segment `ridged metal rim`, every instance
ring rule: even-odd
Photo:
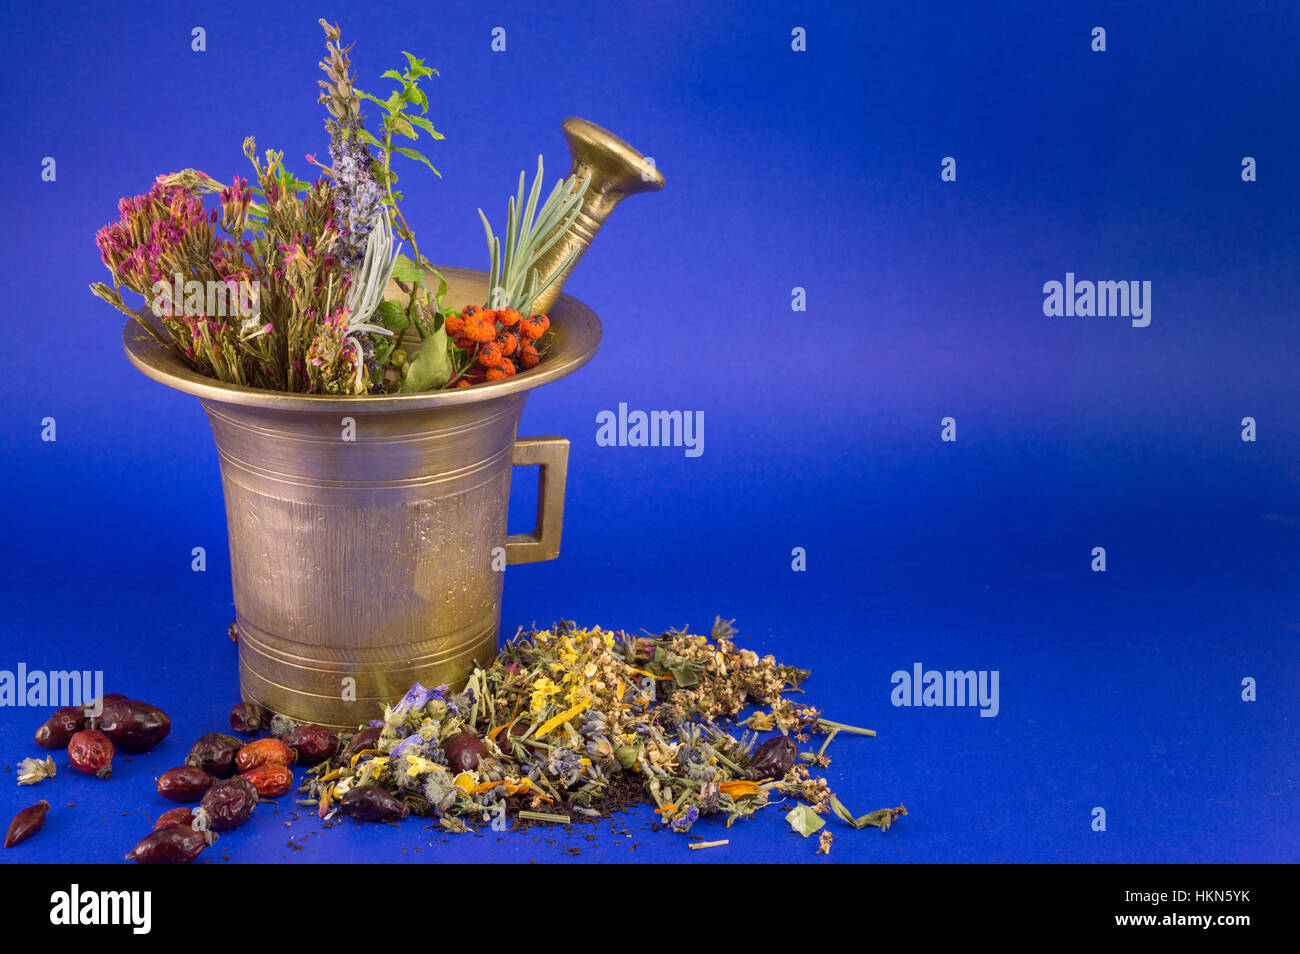
[[[566,376],[590,361],[599,347],[602,334],[600,319],[585,304],[567,295],[562,295],[550,311],[552,344],[544,360],[537,367],[503,380],[457,389],[421,393],[347,397],[287,393],[227,384],[198,374],[141,330],[136,322],[128,319],[123,328],[123,346],[133,365],[148,377],[178,391],[205,399],[234,405],[317,412],[348,411],[362,413],[388,412],[477,403],[527,391]],[[439,268],[448,283],[447,303],[458,307],[487,300],[488,273],[479,269]]]

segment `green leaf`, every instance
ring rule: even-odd
[[[832,794],[830,801],[831,807],[836,816],[856,829],[862,827],[851,813],[836,796]]]
[[[369,100],[385,108],[388,112],[392,113],[395,111],[389,101],[383,100],[371,94],[359,90],[355,90],[361,98]]]
[[[409,319],[399,302],[385,300],[379,304],[378,309],[381,325],[399,334],[409,326]]]
[[[410,159],[418,161],[423,163],[427,166],[437,175],[441,178],[441,174],[430,162],[427,158],[420,153],[412,149],[394,146],[393,151]]]
[[[382,73],[380,77],[389,78],[399,82],[405,82],[405,77],[400,73],[395,70],[390,69]]]
[[[824,820],[815,813],[809,805],[799,804],[784,817],[793,830],[806,838],[820,830],[825,824]]]
[[[445,139],[446,137],[433,128],[433,123],[420,116],[412,116],[408,113],[407,119],[430,135],[435,139]]]
[[[413,140],[419,137],[405,116],[395,115],[388,120],[388,126],[395,132]]]
[[[889,828],[897,816],[907,814],[905,807],[901,805],[897,808],[891,809],[887,808],[870,813],[857,819],[855,827],[875,826],[883,832]]]
[[[430,269],[428,274],[438,278],[438,288],[435,292],[424,277],[420,278],[420,283],[434,304],[433,310],[435,319],[435,328],[441,328],[444,315],[443,300],[448,288],[448,284],[444,276],[435,269]],[[455,309],[451,309],[452,313],[457,313]]]
[[[404,254],[399,254],[394,263],[392,277],[404,282],[411,283],[421,281],[425,272],[416,265],[414,261]]]
[[[437,131],[431,122],[422,116],[408,114],[405,118],[415,125],[429,134],[434,139],[440,140],[445,138],[442,134]]]
[[[672,668],[670,671],[677,686],[681,688],[686,688],[697,685],[699,681],[697,673],[690,667]]]
[[[411,83],[407,83],[404,87],[400,94],[405,101],[422,107],[421,111],[426,113],[428,104],[427,96],[419,87]]]
[[[446,383],[452,371],[448,348],[448,338],[445,328],[439,328],[436,332],[425,338],[414,361],[402,383],[401,390],[406,393],[419,392],[439,387]]]
[[[403,54],[407,59],[409,66],[409,71],[413,77],[419,78],[438,75],[437,70],[426,66],[423,60],[414,56],[410,52],[403,51]]]

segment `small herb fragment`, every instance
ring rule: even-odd
[[[794,831],[806,838],[823,828],[825,824],[824,820],[816,814],[810,805],[800,804],[785,815],[786,820]]]

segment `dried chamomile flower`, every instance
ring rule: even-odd
[[[17,776],[17,785],[33,785],[49,777],[55,777],[57,769],[52,758],[38,759],[29,757],[23,760],[18,767]]]

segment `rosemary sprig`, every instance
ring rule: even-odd
[[[525,205],[525,172],[520,173],[517,195],[509,199],[505,242],[495,235],[483,209],[478,210],[485,229],[490,258],[489,307],[514,309],[526,315],[534,301],[562,275],[579,253],[575,247],[539,287],[538,263],[570,228],[581,211],[581,201],[591,181],[590,173],[579,183],[573,173],[556,184],[546,201],[537,209],[544,170],[543,157],[539,154],[537,170]]]

